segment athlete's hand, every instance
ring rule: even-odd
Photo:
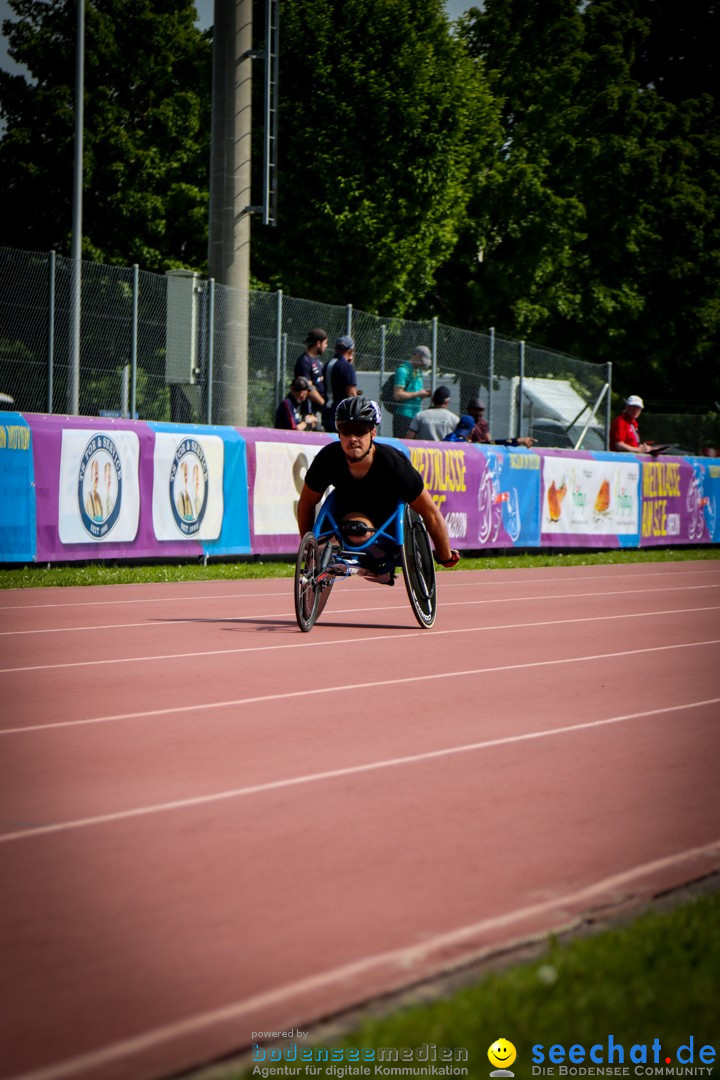
[[[459,550],[451,549],[450,559],[446,561],[443,561],[438,558],[436,552],[434,555],[435,560],[439,565],[449,569],[454,567],[460,559],[460,555]]]

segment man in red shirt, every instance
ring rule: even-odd
[[[649,453],[651,449],[651,443],[641,443],[638,431],[638,418],[644,406],[643,399],[636,395],[631,395],[626,399],[624,412],[613,420],[610,430],[610,449],[614,451],[637,453]]]

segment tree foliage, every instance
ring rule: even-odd
[[[204,262],[206,257],[211,43],[195,26],[196,11],[192,0],[94,0],[86,6],[85,48],[83,256],[107,262],[136,263],[151,270]],[[0,193],[6,225],[2,242],[12,246],[69,252],[72,217],[76,5],[65,0],[8,0],[19,20],[4,23],[12,58],[28,67],[31,77],[0,72],[0,91],[5,132],[0,145]]]
[[[254,263],[257,275],[298,295],[309,295],[391,313],[402,313],[428,293],[437,268],[450,256],[463,221],[473,164],[488,153],[495,135],[494,110],[484,83],[452,34],[440,0],[289,0],[282,8],[279,223],[277,229],[253,232]]]
[[[615,386],[652,399],[711,405],[720,398],[719,334],[720,314],[720,129],[716,56],[708,48],[720,29],[718,0],[679,5],[673,0],[489,0],[451,28],[440,0],[282,0],[278,226],[253,226],[252,269],[257,282],[296,295],[409,317],[439,315],[444,322],[533,340],[593,361],[613,361]],[[91,258],[161,270],[178,265],[205,267],[210,117],[210,40],[197,30],[192,0],[89,0],[87,5],[84,253]],[[73,0],[9,0],[16,17],[5,25],[13,58],[30,68],[32,79],[0,73],[3,135],[0,145],[0,189],[6,225],[3,244],[68,252],[71,223],[75,14]],[[256,43],[261,46],[263,4],[257,0]]]
[[[690,401],[716,401],[720,388],[716,358],[718,343],[718,243],[720,150],[716,101],[700,60],[700,40],[709,20],[696,14],[702,5],[678,7],[667,0],[593,0],[582,8],[570,0],[488,0],[482,12],[475,10],[463,21],[462,32],[470,53],[486,61],[492,92],[502,104],[503,151],[486,171],[478,175],[465,234],[440,278],[439,295],[451,319],[463,316],[478,327],[492,323],[508,334],[529,338],[595,361],[613,360],[620,385],[658,399]],[[680,62],[672,45],[673,33],[695,45],[695,54]]]

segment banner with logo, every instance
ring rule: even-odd
[[[30,562],[34,560],[36,551],[36,506],[32,438],[31,428],[19,413],[3,412],[0,416],[0,562]]]
[[[541,541],[544,546],[591,546],[595,547],[638,546],[640,527],[640,461],[625,455],[580,453],[555,455],[545,450],[542,454],[542,486]]]
[[[139,475],[140,441],[136,432],[131,430],[108,431],[95,426],[62,431],[58,497],[58,533],[61,544],[72,544],[133,542],[137,536],[140,511]]]
[[[0,559],[7,562],[248,554],[292,554],[298,546],[297,505],[308,466],[319,449],[336,437],[324,434],[147,423],[138,421],[7,413],[0,416]],[[462,444],[383,440],[404,451],[423,476],[428,490],[444,515],[454,546],[466,550],[500,547],[608,547],[714,543],[720,542],[720,464],[710,458],[665,458],[646,460],[623,454],[541,451]]]
[[[299,539],[297,520],[297,505],[308,467],[319,450],[332,439],[330,435],[269,430],[245,429],[243,433],[247,441],[252,549],[254,553],[291,553],[297,550]]]
[[[141,558],[238,554],[250,554],[246,452],[244,438],[233,428],[183,429],[176,425],[158,425],[108,418],[96,420],[39,415],[27,415],[32,434],[37,498],[37,560],[51,562],[72,559]],[[171,485],[175,496],[174,505],[187,511],[179,525],[168,506],[167,517],[156,532],[155,493],[169,504]],[[190,491],[203,497],[197,511],[179,496]],[[195,488],[194,465],[198,466],[200,481]],[[187,465],[188,484],[185,488],[183,464]],[[156,463],[156,440],[162,437]]]
[[[687,458],[675,458],[642,463],[642,507],[641,546],[651,546],[687,543],[692,545],[720,540],[720,526],[718,522],[718,510],[720,506],[720,464],[713,464],[710,459]]]
[[[153,530],[156,540],[178,544],[197,540],[206,554],[250,554],[246,444],[242,435],[234,428],[214,426],[205,427],[152,423],[148,425],[155,433],[153,461],[152,510]]]
[[[422,475],[427,488],[445,518],[453,546],[470,549],[489,547],[536,546],[539,542],[539,476],[540,458],[534,453],[512,449],[483,447],[476,444],[412,442],[405,444],[412,463]]]

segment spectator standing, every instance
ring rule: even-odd
[[[335,413],[338,403],[350,397],[357,396],[357,378],[354,366],[354,354],[355,344],[351,336],[345,335],[338,338],[335,344],[333,357],[323,366],[323,380],[325,391],[325,405],[322,411],[323,428],[327,432],[335,432]]]
[[[640,442],[638,427],[638,419],[644,407],[643,399],[636,395],[630,395],[625,401],[625,407],[622,413],[613,420],[610,429],[610,450],[615,451],[637,453],[650,453],[653,445],[648,442]]]
[[[307,431],[316,429],[317,423],[317,418],[311,409],[310,403],[308,399],[313,385],[308,379],[300,375],[293,380],[287,397],[282,400],[277,407],[275,417],[274,427],[278,429]]]
[[[473,425],[469,435],[463,434],[462,438],[469,442],[478,443],[500,445],[523,446],[530,449],[538,440],[528,436],[522,436],[510,439],[493,440],[489,430],[489,425],[484,416],[485,409],[479,398],[475,397],[469,401],[465,416],[469,416],[473,420]]]
[[[319,412],[325,403],[324,383],[322,377],[322,363],[321,359],[327,347],[328,341],[328,334],[323,328],[317,327],[308,331],[305,341],[305,352],[295,361],[294,370],[294,376],[307,378],[311,384],[309,399],[313,412]]]
[[[411,421],[421,409],[422,399],[430,396],[430,391],[423,387],[423,373],[431,367],[431,354],[428,347],[420,345],[415,350],[410,360],[400,364],[395,374],[393,393],[393,398],[396,403],[393,418],[393,436],[397,438],[405,438]]]
[[[452,392],[444,385],[436,388],[432,398],[432,404],[430,408],[419,411],[411,421],[406,435],[406,439],[416,439],[436,441],[442,441],[444,437],[456,428],[459,422],[459,417],[449,409],[449,402]]]

